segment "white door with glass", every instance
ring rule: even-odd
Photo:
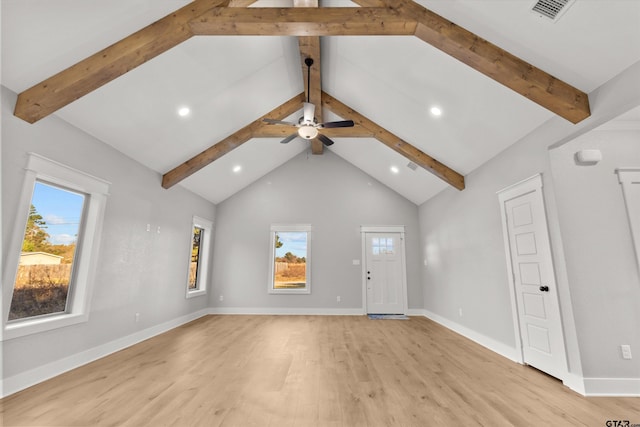
[[[364,237],[365,249],[365,261],[366,309],[367,313],[384,314],[405,314],[406,308],[406,295],[404,249],[403,233],[397,232],[367,232]]]
[[[523,357],[523,362],[558,378],[563,378],[567,370],[565,351],[558,299],[546,219],[542,196],[541,179],[539,175],[530,182],[523,183],[521,191],[515,190],[503,200],[510,260]]]

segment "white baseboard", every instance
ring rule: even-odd
[[[5,397],[34,385],[81,366],[131,346],[206,315],[210,314],[210,309],[205,309],[174,319],[121,338],[39,367],[4,379],[0,391],[0,398]]]
[[[567,387],[576,392],[584,396],[586,395],[584,379],[582,376],[568,372],[562,380],[563,384]]]
[[[337,309],[329,308],[279,308],[257,307],[250,308],[228,307],[213,307],[209,309],[209,314],[243,315],[336,315],[341,316],[354,315],[364,315],[363,308],[358,308]]]
[[[640,378],[584,378],[585,396],[604,396],[627,397],[640,397]]]
[[[426,310],[421,310],[421,314],[426,317],[465,337],[496,353],[497,353],[517,363],[522,363],[517,354],[517,350],[516,349],[477,332],[464,326],[429,311],[425,309]]]

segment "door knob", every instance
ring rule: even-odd
[[[549,287],[547,286],[541,286],[540,285],[539,290],[543,292],[547,292],[549,291]]]

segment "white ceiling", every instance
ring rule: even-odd
[[[63,108],[55,114],[162,175],[304,90],[297,41],[291,37],[210,36],[193,38]],[[322,86],[325,91],[464,176],[551,118],[553,114],[414,37],[348,37],[322,37]],[[583,91],[590,92],[640,59],[640,0],[577,0],[556,23],[531,13],[532,0],[420,0],[420,4]],[[2,85],[19,93],[188,3],[184,0],[2,0]],[[250,141],[178,184],[217,204],[308,148],[309,143],[298,139],[285,146],[276,139],[256,139]],[[448,185],[421,168],[414,171],[406,167],[408,161],[372,138],[336,138],[331,151],[419,205]],[[261,1],[253,6],[289,6],[289,0]],[[321,3],[325,6],[355,6],[347,0],[333,0]],[[185,104],[192,109],[191,116],[180,118],[175,111]],[[435,104],[444,110],[443,116],[434,119],[428,111]],[[389,172],[392,165],[399,167],[399,174]],[[231,170],[237,164],[243,168],[239,174]],[[337,118],[326,112],[325,121]]]

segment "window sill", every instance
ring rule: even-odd
[[[186,298],[188,299],[200,296],[202,296],[207,294],[206,290],[194,290],[192,291],[188,291],[186,294]]]
[[[87,322],[88,318],[88,314],[61,314],[57,315],[45,316],[37,318],[21,320],[6,323],[4,329],[3,340],[8,340],[20,337],[43,332],[77,324]]]

